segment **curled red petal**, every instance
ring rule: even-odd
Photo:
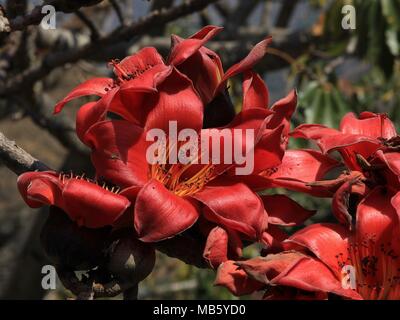
[[[84,96],[90,95],[94,95],[102,97],[107,93],[106,89],[114,84],[114,80],[110,78],[94,78],[90,79],[74,88],[64,99],[57,103],[54,109],[54,113],[60,113],[65,104],[74,99]]]
[[[242,252],[242,243],[240,237],[233,231],[227,231],[223,228],[217,226],[210,230],[208,235],[207,240],[203,254],[204,257],[208,263],[212,268],[217,269],[220,264],[230,259],[237,259],[241,256]]]
[[[76,131],[79,138],[83,142],[91,147],[90,143],[86,139],[86,133],[93,125],[97,123],[105,120],[108,111],[114,111],[115,108],[120,109],[116,106],[120,104],[114,99],[118,92],[118,89],[112,89],[107,95],[103,97],[99,100],[95,102],[90,102],[84,105],[78,110],[76,118]]]
[[[65,185],[63,189],[62,195],[64,202],[63,210],[67,212],[68,216],[80,226],[84,226],[90,228],[98,228],[114,224],[130,205],[130,201],[123,196],[108,191],[93,183],[82,180],[70,179]]]
[[[172,41],[173,45],[168,61],[169,64],[177,66],[184,62],[194,54],[199,51],[202,46],[208,41],[214,37],[224,28],[210,25],[204,27],[199,31],[188,39],[181,39],[177,38]]]
[[[352,217],[350,213],[349,214],[350,196],[353,192],[354,193],[360,189],[364,189],[365,193],[365,184],[361,182],[361,175],[348,180],[341,185],[335,193],[332,200],[332,211],[334,215],[338,220],[342,224],[346,226],[350,229],[352,229]]]
[[[243,60],[229,68],[222,79],[218,90],[221,90],[225,85],[227,80],[232,77],[240,73],[244,72],[253,68],[253,66],[257,64],[264,56],[266,54],[268,45],[272,42],[272,37],[267,37],[267,38],[256,44],[247,56]]]
[[[215,227],[210,231],[208,235],[207,240],[203,254],[204,257],[210,266],[215,269],[222,263],[228,260],[228,240],[229,242],[228,234],[223,228],[219,227]]]
[[[134,223],[139,239],[145,242],[156,242],[173,237],[191,227],[196,221],[199,215],[198,209],[196,204],[193,200],[180,197],[167,190],[160,182],[152,179],[142,188],[137,197],[135,205]]]
[[[56,172],[50,171],[44,172],[27,172],[22,174],[18,177],[17,182],[18,189],[25,202],[32,208],[37,208],[41,207],[45,205],[51,205],[57,202],[62,202],[61,192],[62,188],[62,185],[58,178]]]
[[[243,103],[242,110],[246,110],[254,108],[258,108],[265,109],[268,107],[269,101],[269,93],[267,88],[263,80],[260,75],[252,71],[245,72],[242,88],[243,86]]]

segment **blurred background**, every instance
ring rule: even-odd
[[[400,119],[400,0],[245,0],[185,1],[197,4],[188,10],[178,11],[184,5],[183,1],[165,0],[131,0],[47,1],[47,3],[61,3],[57,13],[55,30],[43,30],[31,14],[36,5],[42,5],[44,1],[4,0],[1,3],[11,24],[11,32],[4,32],[4,14],[0,13],[0,132],[52,168],[79,173],[91,171],[86,150],[76,138],[74,130],[74,115],[78,107],[88,100],[82,99],[68,106],[62,114],[54,118],[51,114],[55,102],[63,97],[74,87],[90,77],[111,75],[106,63],[115,57],[120,59],[146,46],[155,46],[165,56],[168,52],[171,32],[186,38],[208,23],[222,26],[226,29],[208,44],[209,48],[218,52],[221,56],[225,69],[245,56],[251,47],[267,35],[273,35],[273,44],[268,55],[255,69],[263,76],[270,90],[271,103],[284,96],[294,87],[298,89],[300,101],[292,126],[302,123],[320,123],[337,128],[342,115],[350,111],[358,113],[364,110],[387,113],[398,127]],[[59,284],[57,290],[44,292],[41,288],[41,267],[49,263],[39,244],[39,233],[47,215],[46,210],[34,210],[27,208],[16,189],[16,175],[2,165],[0,159],[0,299],[65,299],[71,295]],[[153,274],[140,285],[139,299],[234,299],[225,289],[213,287],[214,273],[207,270],[200,270],[159,253]],[[317,209],[316,220],[325,219],[329,211],[329,202],[324,200],[311,200],[306,196],[292,194],[294,198],[308,208]],[[356,29],[346,30],[342,26],[342,7],[350,3],[355,9]],[[169,19],[157,19],[143,28],[133,28],[147,19],[155,10],[176,10],[176,15]],[[239,76],[230,82],[231,94],[236,108],[240,110],[241,96],[241,80]],[[304,147],[304,141],[291,141],[292,148]],[[258,247],[245,249],[248,256],[257,254]]]

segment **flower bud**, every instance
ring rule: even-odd
[[[107,269],[111,274],[121,280],[134,284],[138,283],[146,278],[150,274],[154,267],[155,263],[155,251],[153,247],[134,238],[133,233],[129,233],[114,241],[110,246],[108,252],[108,260]]]
[[[51,205],[49,212],[49,216],[41,231],[41,243],[47,255],[54,264],[68,269],[77,271],[82,270],[89,270],[101,264],[104,258],[104,250],[111,228],[107,227],[96,229],[91,229],[84,227],[80,227],[68,218],[64,211]]]

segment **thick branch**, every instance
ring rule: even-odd
[[[11,171],[18,175],[28,171],[33,171],[37,170],[42,171],[49,170],[49,168],[43,163],[32,156],[24,150],[18,146],[15,142],[8,139],[0,132],[0,161],[4,163]]]
[[[27,70],[11,79],[7,83],[4,87],[0,89],[0,96],[3,96],[15,94],[23,88],[30,86],[38,80],[44,77],[55,68],[63,66],[69,63],[73,63],[85,58],[97,52],[99,48],[103,48],[121,41],[125,41],[146,32],[151,28],[168,23],[188,14],[202,10],[209,4],[219,0],[191,0],[186,1],[182,4],[166,10],[156,11],[143,18],[136,23],[129,26],[118,29],[109,35],[75,50],[63,53],[59,53],[48,56],[40,65]]]

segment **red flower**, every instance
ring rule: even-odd
[[[92,160],[96,168],[97,175],[122,188],[136,186],[141,188],[136,198],[134,211],[135,227],[140,238],[144,241],[159,241],[173,236],[185,230],[194,224],[202,210],[207,219],[242,233],[253,239],[258,239],[265,228],[265,221],[266,217],[261,199],[244,184],[232,178],[221,175],[233,165],[193,164],[184,165],[179,163],[169,165],[149,164],[146,159],[146,153],[149,143],[145,141],[146,131],[125,120],[115,120],[113,121],[101,121],[91,126],[84,136],[84,142],[92,148]],[[278,128],[265,133],[260,140],[273,138]],[[271,140],[270,148],[279,148],[279,144],[274,144]],[[215,134],[220,133],[216,128]],[[203,205],[204,209],[200,210]]]
[[[385,299],[396,300],[400,299],[400,265],[399,261],[400,243],[399,215],[400,211],[400,193],[381,187],[377,187],[363,199],[357,208],[355,229],[352,231],[337,224],[313,224],[295,233],[283,242],[284,249],[289,251],[276,255],[270,255],[265,258],[258,258],[235,263],[221,264],[217,279],[217,283],[225,286],[237,295],[250,293],[261,288],[264,290],[276,285],[284,292],[293,293],[292,289],[317,293],[319,298],[327,298],[329,293],[352,299]],[[278,293],[273,291],[272,297]]]
[[[309,161],[303,157],[296,159],[296,163],[299,168],[306,168],[310,174],[304,176],[301,169],[288,173],[282,172],[289,162],[284,159],[280,171],[273,174],[270,178],[274,178],[273,185],[313,194],[311,195],[333,197],[332,204],[333,213],[341,223],[351,228],[352,216],[349,212],[349,200],[352,195],[353,206],[369,193],[371,189],[381,186],[399,189],[400,155],[397,151],[398,139],[393,123],[384,115],[363,112],[358,120],[352,113],[347,114],[343,119],[340,126],[340,131],[317,125],[301,125],[293,131],[292,136],[315,140],[322,151],[326,153],[337,150],[341,156],[346,169],[338,178],[331,180],[323,180],[325,176],[331,169],[339,164],[327,155],[313,151],[318,157],[318,161]],[[293,152],[298,153],[306,152],[303,150],[286,152],[285,158]],[[293,164],[288,166],[293,168]]]
[[[369,112],[362,112],[358,120],[353,113],[349,113],[343,117],[339,130],[328,128],[321,125],[307,124],[301,125],[292,132],[292,137],[309,139],[316,141],[321,150],[325,154],[337,150],[341,155],[347,167],[351,170],[361,171],[362,169],[357,157],[359,155],[366,159],[376,151],[392,141],[397,135],[394,124],[383,114],[376,114]]]
[[[134,225],[140,239],[149,242],[158,241],[175,236],[192,226],[201,216],[211,223],[204,232],[208,238],[204,255],[212,267],[216,267],[229,256],[240,256],[242,240],[261,241],[274,246],[277,238],[279,243],[286,237],[277,226],[298,224],[302,222],[315,212],[303,209],[285,196],[265,196],[261,198],[246,185],[247,181],[257,180],[259,172],[279,167],[287,142],[284,133],[288,131],[288,121],[295,106],[296,96],[292,93],[290,98],[277,103],[272,111],[254,97],[254,83],[248,84],[244,96],[244,109],[226,128],[198,129],[198,119],[186,119],[193,122],[191,128],[196,130],[199,135],[207,133],[211,136],[220,136],[222,130],[245,129],[254,129],[256,133],[256,144],[254,148],[254,169],[251,175],[237,176],[234,169],[241,165],[235,163],[214,165],[188,164],[149,165],[146,159],[146,152],[149,145],[145,140],[149,128],[142,128],[124,120],[105,121],[104,100],[84,106],[79,110],[77,118],[77,132],[82,141],[92,148],[92,160],[96,168],[98,177],[124,188],[135,186],[140,189],[134,201]],[[160,108],[157,114],[156,128],[166,128],[169,121],[174,119],[169,110]],[[285,210],[281,210],[271,203],[278,199]],[[267,219],[271,226],[266,233]],[[264,209],[264,202],[270,216],[269,218]],[[227,152],[223,148],[219,154],[223,155]],[[173,146],[167,146],[166,155]],[[215,143],[211,138],[211,146]],[[225,146],[222,139],[221,146]]]
[[[354,270],[354,290],[364,299],[400,299],[400,265],[398,259],[400,251],[399,210],[399,202],[400,196],[392,190],[386,190],[381,187],[377,187],[358,205],[355,231],[351,232],[341,226],[328,224],[312,225],[296,233],[290,237],[286,244],[286,249],[305,248],[315,255],[316,259],[323,262],[324,268],[328,268],[335,276],[338,282],[350,285],[351,277],[342,278],[346,275],[343,268],[350,265]]]
[[[246,58],[223,73],[219,57],[204,47],[204,43],[221,30],[211,26],[203,29],[189,39],[183,40],[175,37],[167,65],[153,48],[146,48],[120,62],[112,62],[117,79],[93,79],[77,87],[55,107],[55,112],[59,112],[68,101],[84,95],[94,94],[101,97],[99,101],[87,103],[79,109],[76,121],[77,136],[92,149],[92,161],[96,169],[97,180],[106,182],[123,190],[119,195],[112,196],[95,184],[86,183],[81,187],[73,177],[66,182],[40,174],[24,177],[21,192],[27,201],[31,182],[35,180],[43,180],[47,187],[43,191],[50,199],[39,203],[58,206],[67,212],[71,219],[87,226],[95,227],[109,224],[126,226],[126,217],[132,216],[138,239],[148,242],[160,241],[174,236],[186,230],[199,220],[203,234],[207,236],[204,255],[209,264],[214,268],[230,257],[240,257],[244,241],[259,241],[278,251],[281,247],[281,242],[288,237],[279,227],[300,224],[314,213],[301,207],[286,196],[259,196],[251,189],[260,182],[260,173],[276,171],[280,165],[287,145],[291,118],[297,103],[297,96],[294,91],[268,109],[268,91],[261,77],[250,69],[265,55],[269,38],[256,45]],[[192,129],[199,135],[208,134],[211,147],[219,140],[221,156],[229,152],[221,131],[232,131],[236,129],[252,129],[255,133],[255,144],[248,150],[248,141],[242,139],[242,151],[254,152],[254,169],[248,176],[238,176],[235,171],[247,163],[196,164],[149,164],[146,157],[150,144],[145,138],[152,128],[168,131],[170,121],[176,121],[178,132],[183,129]],[[244,71],[242,112],[228,125],[222,128],[203,129],[203,104],[209,102],[226,89],[226,83],[229,78]],[[70,183],[82,188],[83,195],[80,199],[79,189],[74,189],[74,195],[84,210],[79,211],[72,198],[67,205],[62,192]],[[99,204],[104,204],[95,217],[94,200],[85,194],[92,189],[94,198],[106,194]],[[120,115],[123,120],[107,120],[108,111]],[[113,204],[115,200],[127,201],[123,211]],[[166,154],[177,146],[166,143]],[[34,189],[35,194],[40,198],[42,189]],[[277,200],[281,204],[280,208],[274,205]],[[111,206],[109,216],[105,211]]]
[[[224,286],[235,295],[239,296],[249,294],[258,291],[264,291],[264,299],[297,299],[301,300],[324,299],[328,297],[328,292],[348,298],[353,299],[359,299],[360,297],[357,293],[352,290],[343,288],[338,280],[335,276],[323,263],[318,260],[299,252],[287,252],[276,254],[272,254],[265,257],[258,257],[245,261],[235,262],[230,260],[220,265],[217,274],[215,285]]]

